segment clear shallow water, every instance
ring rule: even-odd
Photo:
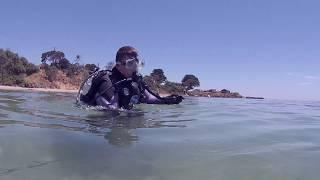
[[[234,179],[239,180],[261,179],[298,180],[310,179],[319,180],[320,174],[320,102],[277,101],[273,100],[216,99],[200,98],[188,98],[180,105],[167,106],[163,105],[152,106],[144,105],[138,107],[138,112],[128,114],[124,113],[119,115],[82,109],[74,105],[74,95],[42,93],[8,92],[1,91],[0,96],[0,180],[38,179],[55,180],[109,179],[160,180],[164,179],[183,180],[207,179],[228,180]]]

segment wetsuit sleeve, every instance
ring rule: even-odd
[[[115,90],[112,84],[111,80],[107,79],[106,80],[102,82],[100,86],[99,85],[98,90],[95,96],[96,102],[97,105],[113,109],[118,108],[118,98],[115,92]]]
[[[153,104],[178,104],[183,101],[183,97],[181,96],[172,95],[167,97],[161,97],[155,94],[148,89],[150,88],[145,88],[144,92],[143,94],[145,98],[144,99],[142,102],[142,103]]]
[[[149,89],[145,89],[143,93],[144,97],[144,101],[143,99],[142,103],[153,104],[165,104],[161,97],[159,96],[157,96],[150,91]]]
[[[109,80],[107,81],[103,81],[99,87],[98,90],[97,94],[98,94],[103,97],[107,100],[110,101],[114,95],[115,94],[114,92],[115,90],[113,86],[111,81]]]

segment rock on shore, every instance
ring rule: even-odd
[[[194,89],[196,90],[191,90],[186,92],[186,93],[188,96],[203,97],[210,97],[227,98],[242,98],[244,97],[237,92],[232,92],[228,90],[224,89],[220,91],[215,90],[215,89],[206,90]]]

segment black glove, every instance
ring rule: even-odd
[[[184,98],[182,96],[176,95],[169,95],[171,96],[163,97],[163,99],[166,105],[167,104],[177,104],[181,103]]]

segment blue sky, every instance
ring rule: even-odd
[[[82,1],[60,0],[51,1],[43,0],[2,0],[0,6],[0,48],[8,48],[27,58],[32,62],[39,64],[41,53],[55,48],[64,52],[71,61],[77,54],[81,55],[83,63],[98,63],[102,66],[114,60],[115,54],[118,48],[124,45],[131,45],[137,48],[146,63],[143,73],[148,74],[155,68],[163,68],[169,80],[180,81],[185,74],[193,74],[200,78],[201,88],[228,89],[239,92],[244,95],[263,96],[268,98],[310,100],[320,100],[320,10],[320,1],[296,0],[216,0],[200,1],[164,0],[158,1],[142,0],[128,1],[118,0],[114,1],[100,0]]]

